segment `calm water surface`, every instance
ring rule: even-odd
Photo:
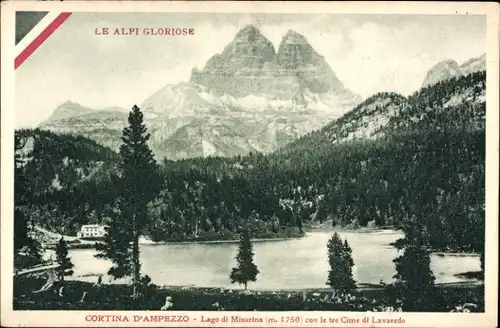
[[[154,283],[160,285],[190,285],[208,287],[219,287],[238,288],[229,281],[229,274],[236,263],[237,243],[197,244],[141,245],[142,273],[149,275]],[[310,232],[303,238],[289,240],[254,242],[255,262],[260,271],[256,283],[250,283],[249,288],[269,289],[320,288],[326,287],[325,283],[328,269],[326,247],[327,242],[333,232]],[[392,260],[397,256],[397,250],[388,244],[403,236],[402,233],[387,230],[376,232],[339,232],[342,238],[346,237],[353,251],[354,266],[353,275],[358,283],[369,283],[390,282],[395,271]],[[431,267],[438,283],[466,281],[453,275],[458,273],[480,270],[479,256],[473,255],[459,256],[452,254],[441,256],[433,254],[431,258]],[[73,279],[95,281],[97,275],[104,275],[104,282],[108,282],[107,271],[111,264],[108,260],[94,258],[94,250],[86,249],[70,250],[70,255],[75,266]]]

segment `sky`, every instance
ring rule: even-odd
[[[460,63],[486,52],[486,16],[456,15],[402,15],[268,14],[162,13],[74,13],[16,70],[15,79],[16,127],[33,127],[47,119],[58,105],[70,100],[95,109],[117,106],[130,109],[134,104],[138,105],[164,85],[188,81],[193,67],[202,68],[210,57],[222,51],[240,29],[252,23],[277,47],[287,31],[292,29],[304,35],[315,50],[324,57],[345,87],[365,98],[383,90],[409,95],[420,87],[428,70],[439,61],[453,59]],[[183,27],[195,29],[195,36],[109,36],[95,35],[95,29],[104,27],[113,28],[154,28]]]

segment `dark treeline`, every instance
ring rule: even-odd
[[[22,190],[20,185],[16,183],[16,196],[21,196],[29,200],[19,205],[19,209],[33,222],[51,230],[67,234],[75,233],[82,224],[101,222],[113,209],[113,204],[117,194],[115,169],[119,158],[117,154],[110,149],[82,136],[61,135],[37,129],[32,130],[16,130],[16,137],[23,143],[23,148],[18,153],[21,162],[19,170],[24,182]]]
[[[370,224],[400,228],[405,219],[415,219],[425,224],[433,248],[444,250],[481,251],[484,241],[484,192],[485,142],[484,122],[485,104],[475,101],[484,93],[485,76],[484,72],[443,82],[415,93],[407,99],[392,93],[377,94],[340,119],[299,139],[282,150],[267,156],[257,153],[229,158],[197,158],[179,161],[165,161],[161,163],[164,185],[161,192],[149,206],[150,222],[143,232],[154,240],[221,239],[234,238],[241,229],[249,230],[254,237],[264,237],[300,235],[303,226],[326,222],[336,225],[365,226]],[[73,235],[82,223],[106,223],[106,219],[116,208],[116,154],[84,137],[59,136],[43,131],[20,131],[37,134],[31,160],[25,167],[25,173],[30,177],[32,193],[38,197],[30,207],[30,214],[41,226]],[[348,122],[359,121],[363,116],[383,113],[390,105],[398,110],[398,115],[392,116],[377,138],[334,143],[335,138],[346,135],[342,129]],[[367,112],[367,106],[375,101],[378,105]]]
[[[157,211],[164,211],[160,224],[184,223],[181,210],[199,211],[194,217],[204,217],[203,229],[231,229],[246,217],[262,221],[263,226],[271,230],[276,219],[280,225],[296,226],[298,221],[302,223],[332,221],[334,225],[366,226],[372,220],[378,227],[391,226],[401,229],[401,222],[413,216],[426,223],[431,235],[430,239],[433,246],[442,250],[450,248],[468,251],[480,249],[484,230],[484,169],[485,161],[484,130],[465,131],[445,129],[441,131],[418,131],[391,135],[374,141],[362,141],[331,147],[323,153],[317,151],[314,158],[294,158],[279,162],[272,157],[259,156],[243,158],[238,164],[239,170],[222,159],[211,159],[209,163],[193,160],[189,164],[168,169],[167,182],[168,190],[163,193],[164,200],[155,204]],[[164,231],[179,231],[167,226]],[[155,234],[161,233],[161,229],[156,225]],[[190,197],[195,201],[183,198]]]

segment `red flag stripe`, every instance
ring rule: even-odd
[[[56,29],[72,14],[69,12],[65,12],[58,15],[39,35],[15,58],[14,68],[16,69],[37,49]]]

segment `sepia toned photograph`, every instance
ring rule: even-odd
[[[6,143],[2,124],[2,148],[11,147],[7,156],[2,150],[2,244],[9,243],[8,271],[10,296],[1,302],[19,316],[34,311],[87,311],[78,321],[90,326],[113,324],[166,325],[371,326],[408,324],[405,313],[449,313],[466,316],[486,313],[486,285],[485,268],[497,275],[497,251],[486,248],[488,229],[496,235],[498,227],[487,224],[487,182],[498,179],[498,173],[487,169],[487,156],[498,156],[498,127],[489,123],[490,107],[498,119],[498,102],[487,105],[497,89],[490,90],[488,61],[498,61],[498,52],[490,52],[487,14],[352,13],[255,11],[73,11],[60,7],[56,10],[16,10],[11,13],[13,52],[6,66],[13,70],[10,88],[12,104],[7,108],[2,102],[2,122],[8,109],[12,145]],[[329,315],[307,317],[311,311],[328,311]],[[11,183],[3,180],[8,160]],[[489,146],[486,130],[494,135],[493,148]],[[258,312],[277,312],[275,317],[264,317]],[[10,188],[11,197],[4,196],[4,188]]]

